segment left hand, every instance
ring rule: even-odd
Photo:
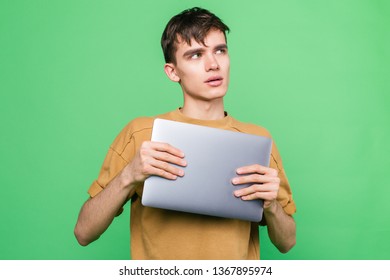
[[[279,188],[280,183],[280,179],[278,176],[278,170],[256,164],[255,165],[245,166],[237,169],[237,174],[241,175],[232,179],[232,183],[235,185],[246,184],[251,184],[250,186],[239,190],[234,191],[234,195],[244,200],[248,200],[263,199],[265,208],[269,207],[276,198]]]

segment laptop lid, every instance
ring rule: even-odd
[[[257,222],[261,221],[263,210],[263,200],[244,201],[234,196],[233,191],[239,188],[249,187],[249,184],[234,186],[230,180],[237,176],[236,169],[240,167],[255,164],[269,166],[270,155],[272,146],[272,139],[265,137],[186,123],[160,119],[155,119],[153,127],[151,140],[168,143],[184,152],[187,166],[183,168],[185,175],[174,180],[170,180],[157,176],[150,176],[145,181],[142,199],[142,204],[146,206],[193,213],[228,218],[247,220]]]

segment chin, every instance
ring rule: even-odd
[[[226,95],[226,91],[224,90],[218,90],[220,91],[216,91],[210,94],[211,97],[215,99],[216,98],[222,98]]]

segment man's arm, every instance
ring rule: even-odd
[[[268,234],[273,244],[277,247],[279,251],[283,253],[287,253],[296,243],[296,225],[293,217],[285,213],[278,201],[274,200],[268,207],[264,207],[264,213],[265,219],[267,223]]]
[[[87,200],[82,207],[75,227],[74,233],[80,245],[85,246],[98,239],[109,226],[115,217],[127,200],[130,193],[134,187],[124,181],[125,169],[116,177],[96,196]]]
[[[236,191],[235,190],[234,194],[244,200],[264,199],[264,214],[268,229],[269,236],[273,244],[277,247],[280,252],[285,253],[289,251],[296,243],[296,227],[294,219],[290,215],[286,214],[279,203],[276,199],[280,185],[280,180],[278,176],[278,172],[275,169],[266,167],[259,165],[252,165],[237,169],[237,174],[242,176],[233,178],[232,182],[236,185],[249,183],[253,185]]]
[[[143,143],[133,159],[99,194],[85,202],[81,209],[74,231],[76,238],[81,245],[85,246],[99,238],[109,226],[123,205],[128,201],[136,186],[143,183],[146,178],[152,175],[157,175],[169,179],[174,180],[179,176],[184,176],[183,170],[174,166],[170,163],[181,166],[185,166],[184,154],[179,150],[167,144],[147,141]]]

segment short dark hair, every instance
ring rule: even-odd
[[[229,27],[223,23],[221,19],[209,11],[198,7],[194,7],[183,11],[170,19],[162,35],[161,42],[165,60],[166,63],[176,63],[175,54],[177,50],[176,44],[179,42],[179,38],[190,45],[192,39],[204,45],[204,40],[208,33],[212,29],[217,29],[224,33],[226,40],[226,32],[230,31]]]

